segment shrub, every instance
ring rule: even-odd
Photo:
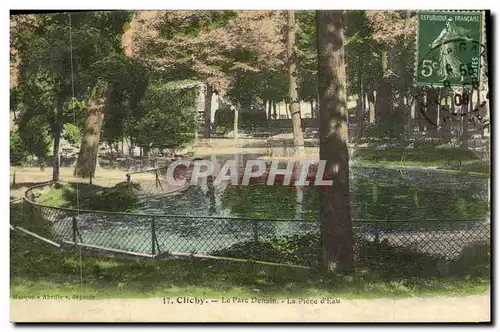
[[[491,260],[491,246],[488,244],[483,244],[479,243],[477,244],[472,244],[462,249],[461,255],[457,260],[452,263],[452,268],[456,273],[473,275],[476,276],[489,276]]]
[[[308,234],[306,235],[299,235],[276,237],[270,237],[263,241],[256,242],[250,241],[235,244],[228,248],[212,252],[211,255],[219,256],[276,262],[286,264],[310,266],[317,265],[319,248],[319,236],[314,234]]]
[[[386,139],[390,140],[399,139],[404,133],[404,123],[403,112],[393,112],[390,117],[383,121],[378,122],[374,125],[366,126],[364,132],[364,136],[371,139]]]
[[[10,131],[10,165],[21,165],[26,162],[29,155],[29,153],[25,145],[20,136],[18,131]]]
[[[140,185],[137,183],[131,183],[123,182],[108,190],[100,190],[90,197],[88,198],[87,205],[89,209],[105,211],[125,211],[136,208],[139,203],[139,195]]]
[[[75,145],[79,145],[81,141],[82,135],[80,128],[70,123],[66,123],[64,127],[64,131],[63,138],[71,144]]]

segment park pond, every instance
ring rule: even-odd
[[[78,217],[79,236],[82,242],[101,246],[146,253],[158,252],[211,253],[245,242],[264,240],[269,237],[298,236],[317,233],[319,229],[319,190],[316,186],[305,189],[293,186],[255,184],[247,186],[206,184],[193,186],[172,195],[156,194],[145,195],[139,207],[133,213],[138,215],[93,214],[83,214]],[[459,242],[448,256],[454,256],[460,253],[460,246],[479,241],[487,241],[486,230],[478,235],[476,225],[483,225],[489,209],[488,198],[488,179],[448,173],[430,169],[396,169],[369,167],[350,167],[350,190],[351,213],[357,239],[370,240],[376,236],[385,237],[394,245],[410,245],[414,247],[427,243],[420,251],[443,254],[441,243]],[[67,235],[71,224],[65,218],[59,222]],[[428,245],[428,236],[432,232],[433,246]]]
[[[488,180],[483,178],[445,173],[437,170],[404,170],[368,167],[353,167],[350,171],[350,195],[352,220],[392,221],[399,220],[471,220],[484,218],[488,208]],[[204,184],[189,187],[184,191],[175,195],[153,195],[145,197],[137,213],[180,215],[186,216],[208,216],[273,219],[319,220],[320,189],[316,187],[309,187],[304,189],[300,187],[279,185],[269,186],[262,184],[245,186],[226,184],[216,186]]]

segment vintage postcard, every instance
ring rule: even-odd
[[[111,11],[10,12],[10,318],[13,323],[61,322],[491,322],[490,116],[489,89],[491,19],[488,10],[162,10],[119,10]]]

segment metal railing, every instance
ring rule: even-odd
[[[272,220],[228,217],[208,216],[159,215],[82,210],[46,206],[36,203],[36,191],[49,183],[26,190],[24,201],[27,226],[41,223],[50,225],[50,234],[44,235],[52,241],[65,245],[77,245],[102,250],[152,258],[179,256],[226,257],[265,261],[282,264],[315,265],[318,256],[314,251],[319,248],[319,221],[276,219]],[[361,258],[363,246],[374,244],[381,250],[385,248],[399,248],[446,260],[456,260],[467,247],[479,244],[490,245],[490,224],[484,220],[354,220],[352,224],[354,233],[356,254]]]

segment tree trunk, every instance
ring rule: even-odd
[[[296,186],[296,202],[295,219],[298,220],[302,219],[303,215],[303,210],[304,194],[303,190],[300,186]]]
[[[273,111],[273,115],[274,119],[277,119],[278,118],[277,109],[276,101],[274,99],[272,102]]]
[[[94,176],[97,162],[97,157],[99,150],[99,145],[101,130],[104,118],[104,103],[92,103],[89,109],[85,125],[85,129],[79,154],[76,167],[74,173],[75,176],[85,178]]]
[[[315,118],[314,109],[314,101],[312,100],[310,101],[311,113],[311,118]]]
[[[366,91],[365,93],[366,86],[363,86],[363,84],[361,84],[361,105],[363,114],[365,114],[367,108],[366,107]]]
[[[316,20],[319,70],[318,74],[320,118],[320,160],[326,160],[326,178],[333,181],[332,186],[327,186],[325,191],[321,192],[320,216],[321,220],[321,244],[323,264],[328,271],[351,271],[354,266],[354,244],[350,213],[349,194],[349,168],[347,107],[346,86],[346,77],[343,38],[343,11],[316,11]]]
[[[387,77],[388,65],[388,46],[384,45],[381,51],[380,58],[381,56],[381,65],[383,76],[377,88],[377,96],[375,106],[375,110],[377,121],[382,120],[386,120],[391,113],[391,89],[389,81]]]
[[[422,114],[422,112],[423,112],[427,111],[425,110],[423,96],[419,94],[416,98],[415,101],[416,106],[415,115],[415,120],[417,124],[419,133],[423,132],[425,128],[424,127],[424,118]]]
[[[289,84],[290,106],[293,130],[294,146],[294,154],[298,156],[305,154],[303,132],[301,123],[300,104],[299,104],[297,80],[298,75],[297,70],[297,60],[295,51],[296,31],[295,14],[293,10],[288,10],[288,29],[287,48],[288,64]]]
[[[362,85],[360,83],[359,87],[358,96],[356,103],[356,109],[358,124],[358,138],[362,137],[363,133],[364,125],[364,113],[363,104],[362,100],[364,99],[364,94]]]
[[[436,115],[436,120],[437,130],[440,131],[442,126],[441,115],[442,117],[441,102],[442,94],[442,90],[438,90],[437,93],[436,98],[437,96]]]
[[[129,156],[132,157],[134,156],[135,152],[135,147],[133,142],[131,141],[133,140],[130,140],[129,151]]]
[[[206,84],[205,98],[204,113],[204,137],[206,138],[210,138],[211,132],[211,104],[213,91],[211,86],[208,84]]]
[[[140,148],[142,148],[142,157],[145,161],[146,160],[149,158],[150,147],[148,146],[144,146]]]
[[[410,119],[411,119],[413,123],[416,117],[416,101],[414,98],[413,101],[410,106],[409,104],[410,110]]]
[[[371,124],[375,123],[376,120],[375,115],[375,96],[374,91],[370,90],[372,91],[367,91],[367,97],[369,105],[369,123]]]
[[[55,111],[56,113],[56,122],[54,130],[53,160],[53,170],[52,181],[60,181],[60,139],[62,128],[60,121],[62,114],[62,107],[58,104]]]
[[[433,126],[438,124],[437,121],[437,117],[438,113],[437,108],[438,106],[436,102],[437,98],[438,98],[436,89],[432,88],[428,89],[426,95],[427,101],[426,99],[427,109],[426,114],[429,119],[432,123],[427,123],[427,127],[429,128],[431,133],[435,133],[437,130],[436,126]]]
[[[234,111],[234,115],[233,126],[234,139],[237,139],[238,137],[238,130],[239,112],[238,107],[235,107]]]
[[[466,116],[462,116],[462,130],[460,140],[460,146],[463,148],[468,148],[468,144],[469,134],[468,132],[469,128],[468,122],[469,124],[469,119],[472,115],[471,112],[473,108],[473,103],[472,92],[467,92],[465,93],[469,93],[469,101],[467,104],[463,104],[461,108],[462,108],[461,113],[466,114],[468,114]]]

